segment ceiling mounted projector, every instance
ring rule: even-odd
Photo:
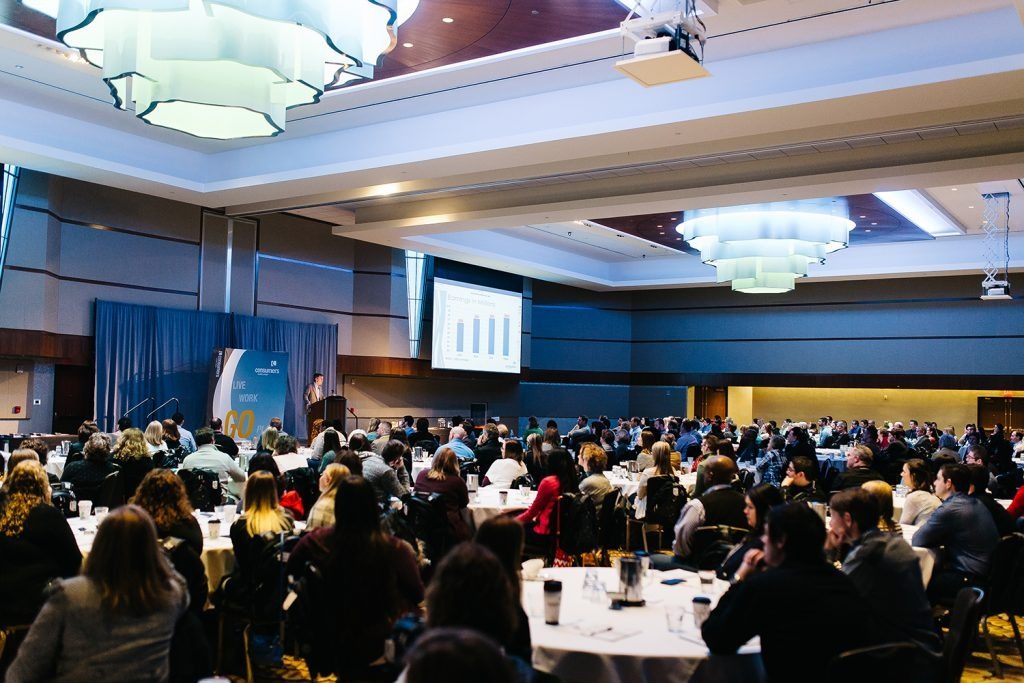
[[[697,16],[689,12],[678,11],[658,14],[650,17],[626,20],[619,25],[622,35],[636,41],[633,57],[616,62],[615,68],[643,86],[648,87],[709,76],[709,72],[704,68],[694,46],[699,44],[702,54],[706,36],[706,28]]]

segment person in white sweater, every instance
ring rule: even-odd
[[[523,451],[522,444],[515,440],[506,440],[503,445],[502,453],[503,457],[493,462],[485,474],[482,484],[496,486],[500,488],[510,488],[513,481],[526,474],[528,470],[523,462]]]
[[[920,459],[912,459],[905,462],[902,471],[902,483],[909,491],[903,502],[903,508],[899,521],[900,525],[922,526],[935,510],[941,505],[940,499],[933,494],[931,488],[932,474],[926,463]]]

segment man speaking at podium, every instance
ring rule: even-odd
[[[324,398],[322,388],[324,377],[322,373],[316,372],[313,376],[313,381],[307,385],[304,393],[305,405],[305,410],[308,414],[312,404]]]

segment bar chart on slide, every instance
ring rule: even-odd
[[[460,284],[440,279],[434,279],[434,301],[432,367],[442,369],[475,370],[493,372],[519,372],[521,362],[522,296],[518,293]]]

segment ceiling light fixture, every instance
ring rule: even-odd
[[[875,192],[874,196],[895,210],[918,227],[935,237],[956,235],[963,234],[964,231],[922,192],[918,190],[905,190],[903,191]]]
[[[291,2],[254,2],[250,0],[22,0],[23,4],[56,17],[58,39],[78,51],[90,63],[100,68],[116,107],[126,109],[133,100],[137,116],[148,123],[177,130],[199,137],[221,139],[274,136],[284,131],[287,109],[318,102],[326,88],[373,76],[373,66],[397,45],[396,30],[416,9],[420,0],[295,0]]]
[[[809,263],[824,263],[827,254],[849,246],[849,233],[856,225],[848,219],[846,202],[833,203],[830,198],[824,199],[687,211],[683,222],[676,228],[690,245],[700,251],[703,262],[716,268],[718,282],[731,281],[733,291],[748,293],[781,293],[793,290],[796,278],[807,276]]]

